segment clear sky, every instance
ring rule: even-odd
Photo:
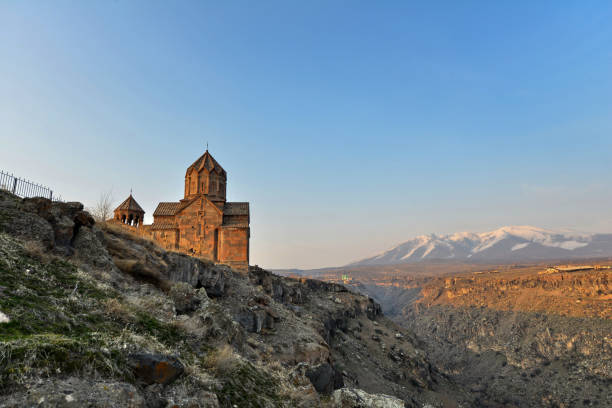
[[[459,1],[128,1],[18,1],[0,0],[0,168],[53,187],[62,197],[93,204],[101,192],[112,188],[117,205],[131,190],[150,217],[157,203],[182,198],[185,169],[204,152],[207,140],[212,154],[228,172],[228,199],[251,202],[251,261],[264,267],[318,267],[339,265],[370,255],[419,234],[487,230],[511,224],[601,232],[612,232],[612,3],[608,1]]]

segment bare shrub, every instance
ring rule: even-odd
[[[104,308],[104,313],[108,316],[114,320],[125,322],[130,322],[130,313],[128,309],[125,305],[114,298],[106,300],[103,304]]]
[[[113,213],[113,203],[114,199],[113,197],[112,190],[107,190],[109,191],[102,192],[93,207],[88,209],[97,222],[103,222],[111,218]]]

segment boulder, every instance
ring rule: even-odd
[[[224,296],[226,292],[226,284],[228,279],[229,269],[222,266],[212,264],[187,255],[171,252],[165,252],[162,257],[164,262],[167,266],[165,273],[168,280],[176,282],[185,282],[194,287],[204,287],[209,297],[215,298]]]
[[[21,211],[18,207],[18,202],[7,198],[7,193],[0,192],[0,197],[5,199],[0,201],[0,231],[5,232],[12,235],[26,240],[37,241],[41,242],[46,249],[52,248],[54,244],[54,231],[50,224],[44,219],[35,214]]]
[[[248,332],[256,333],[260,333],[264,328],[269,329],[274,329],[274,319],[264,310],[258,308],[254,310],[246,310],[241,312],[236,316],[235,320],[239,322]]]
[[[319,393],[324,394],[331,394],[335,389],[342,388],[344,384],[343,378],[341,372],[337,371],[330,363],[325,363],[318,366],[307,369],[306,374],[312,384]]]
[[[72,243],[75,230],[75,224],[73,220],[66,216],[62,215],[52,224],[54,232],[55,241],[55,245],[56,249],[61,248],[66,252],[66,255],[70,255],[73,253],[68,249]]]
[[[86,264],[105,271],[118,271],[111,257],[106,248],[103,244],[104,240],[103,233],[96,227],[90,228],[82,228],[74,238],[72,244],[75,251],[75,257]]]
[[[342,388],[333,392],[332,398],[333,408],[404,408],[405,404],[401,399],[383,394],[369,394],[360,389]]]
[[[148,384],[156,384],[168,385],[178,378],[184,371],[184,367],[176,357],[156,354],[138,353],[129,355],[129,363],[136,378],[141,382]]]
[[[10,318],[7,315],[0,311],[0,323],[8,323],[10,322]]]
[[[0,229],[24,239],[41,242],[46,249],[53,249],[59,254],[69,256],[74,252],[72,245],[81,227],[91,228],[95,223],[93,217],[83,209],[83,204],[76,202],[53,202],[49,199],[38,197],[21,199],[9,193],[0,191]]]
[[[75,215],[73,220],[78,227],[84,226],[86,227],[90,227],[94,226],[95,222],[94,218],[87,212],[85,211],[78,211]]]

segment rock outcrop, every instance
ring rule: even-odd
[[[324,394],[328,394],[337,389],[342,388],[344,384],[342,374],[334,367],[328,363],[323,363],[323,364],[310,368],[306,371],[306,375],[309,379],[317,391]]]
[[[177,357],[157,354],[139,353],[135,353],[128,356],[129,364],[137,380],[147,385],[156,384],[168,385],[177,379],[184,371],[184,367]]]
[[[337,390],[333,393],[333,399],[334,407],[341,408],[404,408],[404,402],[397,398],[391,396],[379,394],[369,394],[359,389],[342,388]]]

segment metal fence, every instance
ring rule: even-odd
[[[42,197],[57,201],[62,201],[59,197],[53,195],[53,191],[49,188],[14,176],[14,175],[0,171],[0,189],[8,191],[22,198],[31,197]]]

